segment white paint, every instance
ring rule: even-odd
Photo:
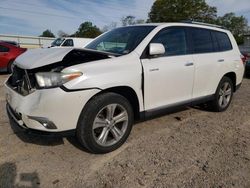
[[[138,46],[134,51],[129,54],[117,57],[75,65],[63,70],[68,71],[72,70],[82,72],[83,76],[77,78],[64,84],[67,89],[99,88],[102,90],[119,86],[126,86],[132,88],[135,92],[139,101],[139,110],[144,111],[193,99],[209,95],[214,93],[223,75],[229,72],[234,72],[237,77],[236,84],[242,83],[244,68],[240,58],[240,53],[237,45],[233,37],[230,32],[222,29],[200,25],[177,23],[171,23],[167,24],[157,24],[157,26]],[[65,92],[58,88],[38,90],[27,96],[21,96],[6,86],[7,92],[11,99],[10,104],[14,109],[21,113],[26,117],[29,115],[34,116],[45,117],[53,121],[59,129],[55,130],[46,130],[42,126],[24,118],[26,125],[32,128],[47,131],[62,131],[76,128],[78,117],[88,100],[100,91],[98,89],[70,92]],[[233,50],[227,52],[193,55],[186,55],[166,57],[147,58],[142,60],[140,58],[145,48],[151,40],[160,30],[170,26],[188,26],[202,28],[206,28],[226,32],[229,36],[233,46]],[[47,49],[30,51],[17,59],[17,65],[22,68],[29,69],[53,63],[59,61],[68,53],[73,49],[71,48],[56,48],[52,49]],[[144,85],[145,89],[144,94],[144,101],[142,91],[142,71],[144,71]],[[224,59],[224,62],[218,63],[219,59]],[[193,63],[193,66],[187,66],[187,63]]]
[[[31,69],[50,64],[61,61],[67,53],[68,53],[74,48],[41,48],[37,49],[31,49],[19,56],[18,57],[15,61],[15,64],[21,68],[26,69]]]

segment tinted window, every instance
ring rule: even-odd
[[[165,54],[166,56],[175,55],[183,55],[187,53],[187,47],[186,38],[185,29],[181,28],[169,28],[161,31],[155,36],[151,42],[152,43],[162,43],[164,46],[166,51]]]
[[[134,50],[140,43],[155,27],[156,26],[131,26],[127,27],[123,27],[112,30],[104,34],[93,41],[84,48],[102,51],[109,52],[122,55],[127,54]]]
[[[222,32],[215,32],[215,35],[219,46],[219,50],[222,51],[227,51],[232,49],[232,46],[229,38],[227,34]]]
[[[205,53],[212,52],[214,51],[212,38],[211,33],[209,30],[203,29],[191,29],[191,32],[193,40],[193,48],[195,53]]]
[[[74,46],[73,41],[72,39],[67,39],[63,44],[62,46]]]
[[[0,52],[8,52],[9,50],[10,49],[4,46],[1,46],[0,44]]]
[[[212,31],[211,30],[211,34],[213,42],[214,52],[219,52],[220,50],[219,44],[216,36],[216,32]]]

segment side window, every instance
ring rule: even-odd
[[[183,55],[187,54],[187,46],[185,29],[183,28],[168,28],[161,31],[157,34],[156,35],[151,42],[152,43],[161,43],[164,45],[165,49],[165,56]]]
[[[232,49],[232,45],[230,40],[227,34],[222,32],[215,32],[216,38],[217,39],[220,51],[227,51]]]
[[[74,46],[73,41],[72,39],[69,39],[65,40],[65,42],[61,45],[64,46]]]
[[[209,30],[203,29],[198,29],[192,28],[191,30],[193,41],[193,45],[194,53],[207,53],[212,52],[214,51],[212,38],[211,33]]]
[[[4,46],[0,45],[0,52],[9,52],[9,48],[8,48]]]
[[[215,52],[219,52],[220,51],[220,47],[216,36],[216,31],[211,31],[212,38],[213,42],[214,50]]]

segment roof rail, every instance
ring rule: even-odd
[[[224,29],[227,29],[224,27],[219,25],[206,23],[200,22],[189,20],[184,20],[186,21],[181,21],[181,23],[188,23],[192,24],[201,25],[213,27]]]

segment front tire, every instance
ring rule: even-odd
[[[128,100],[122,96],[115,93],[105,93],[96,96],[88,102],[82,111],[78,121],[77,130],[77,137],[80,143],[88,150],[93,153],[107,153],[112,151],[118,148],[125,142],[129,135],[131,131],[134,117],[132,108]]]
[[[215,97],[211,104],[213,110],[217,112],[221,112],[226,110],[229,106],[232,100],[233,94],[234,89],[233,84],[231,79],[227,77],[223,77],[218,86],[215,95]]]

